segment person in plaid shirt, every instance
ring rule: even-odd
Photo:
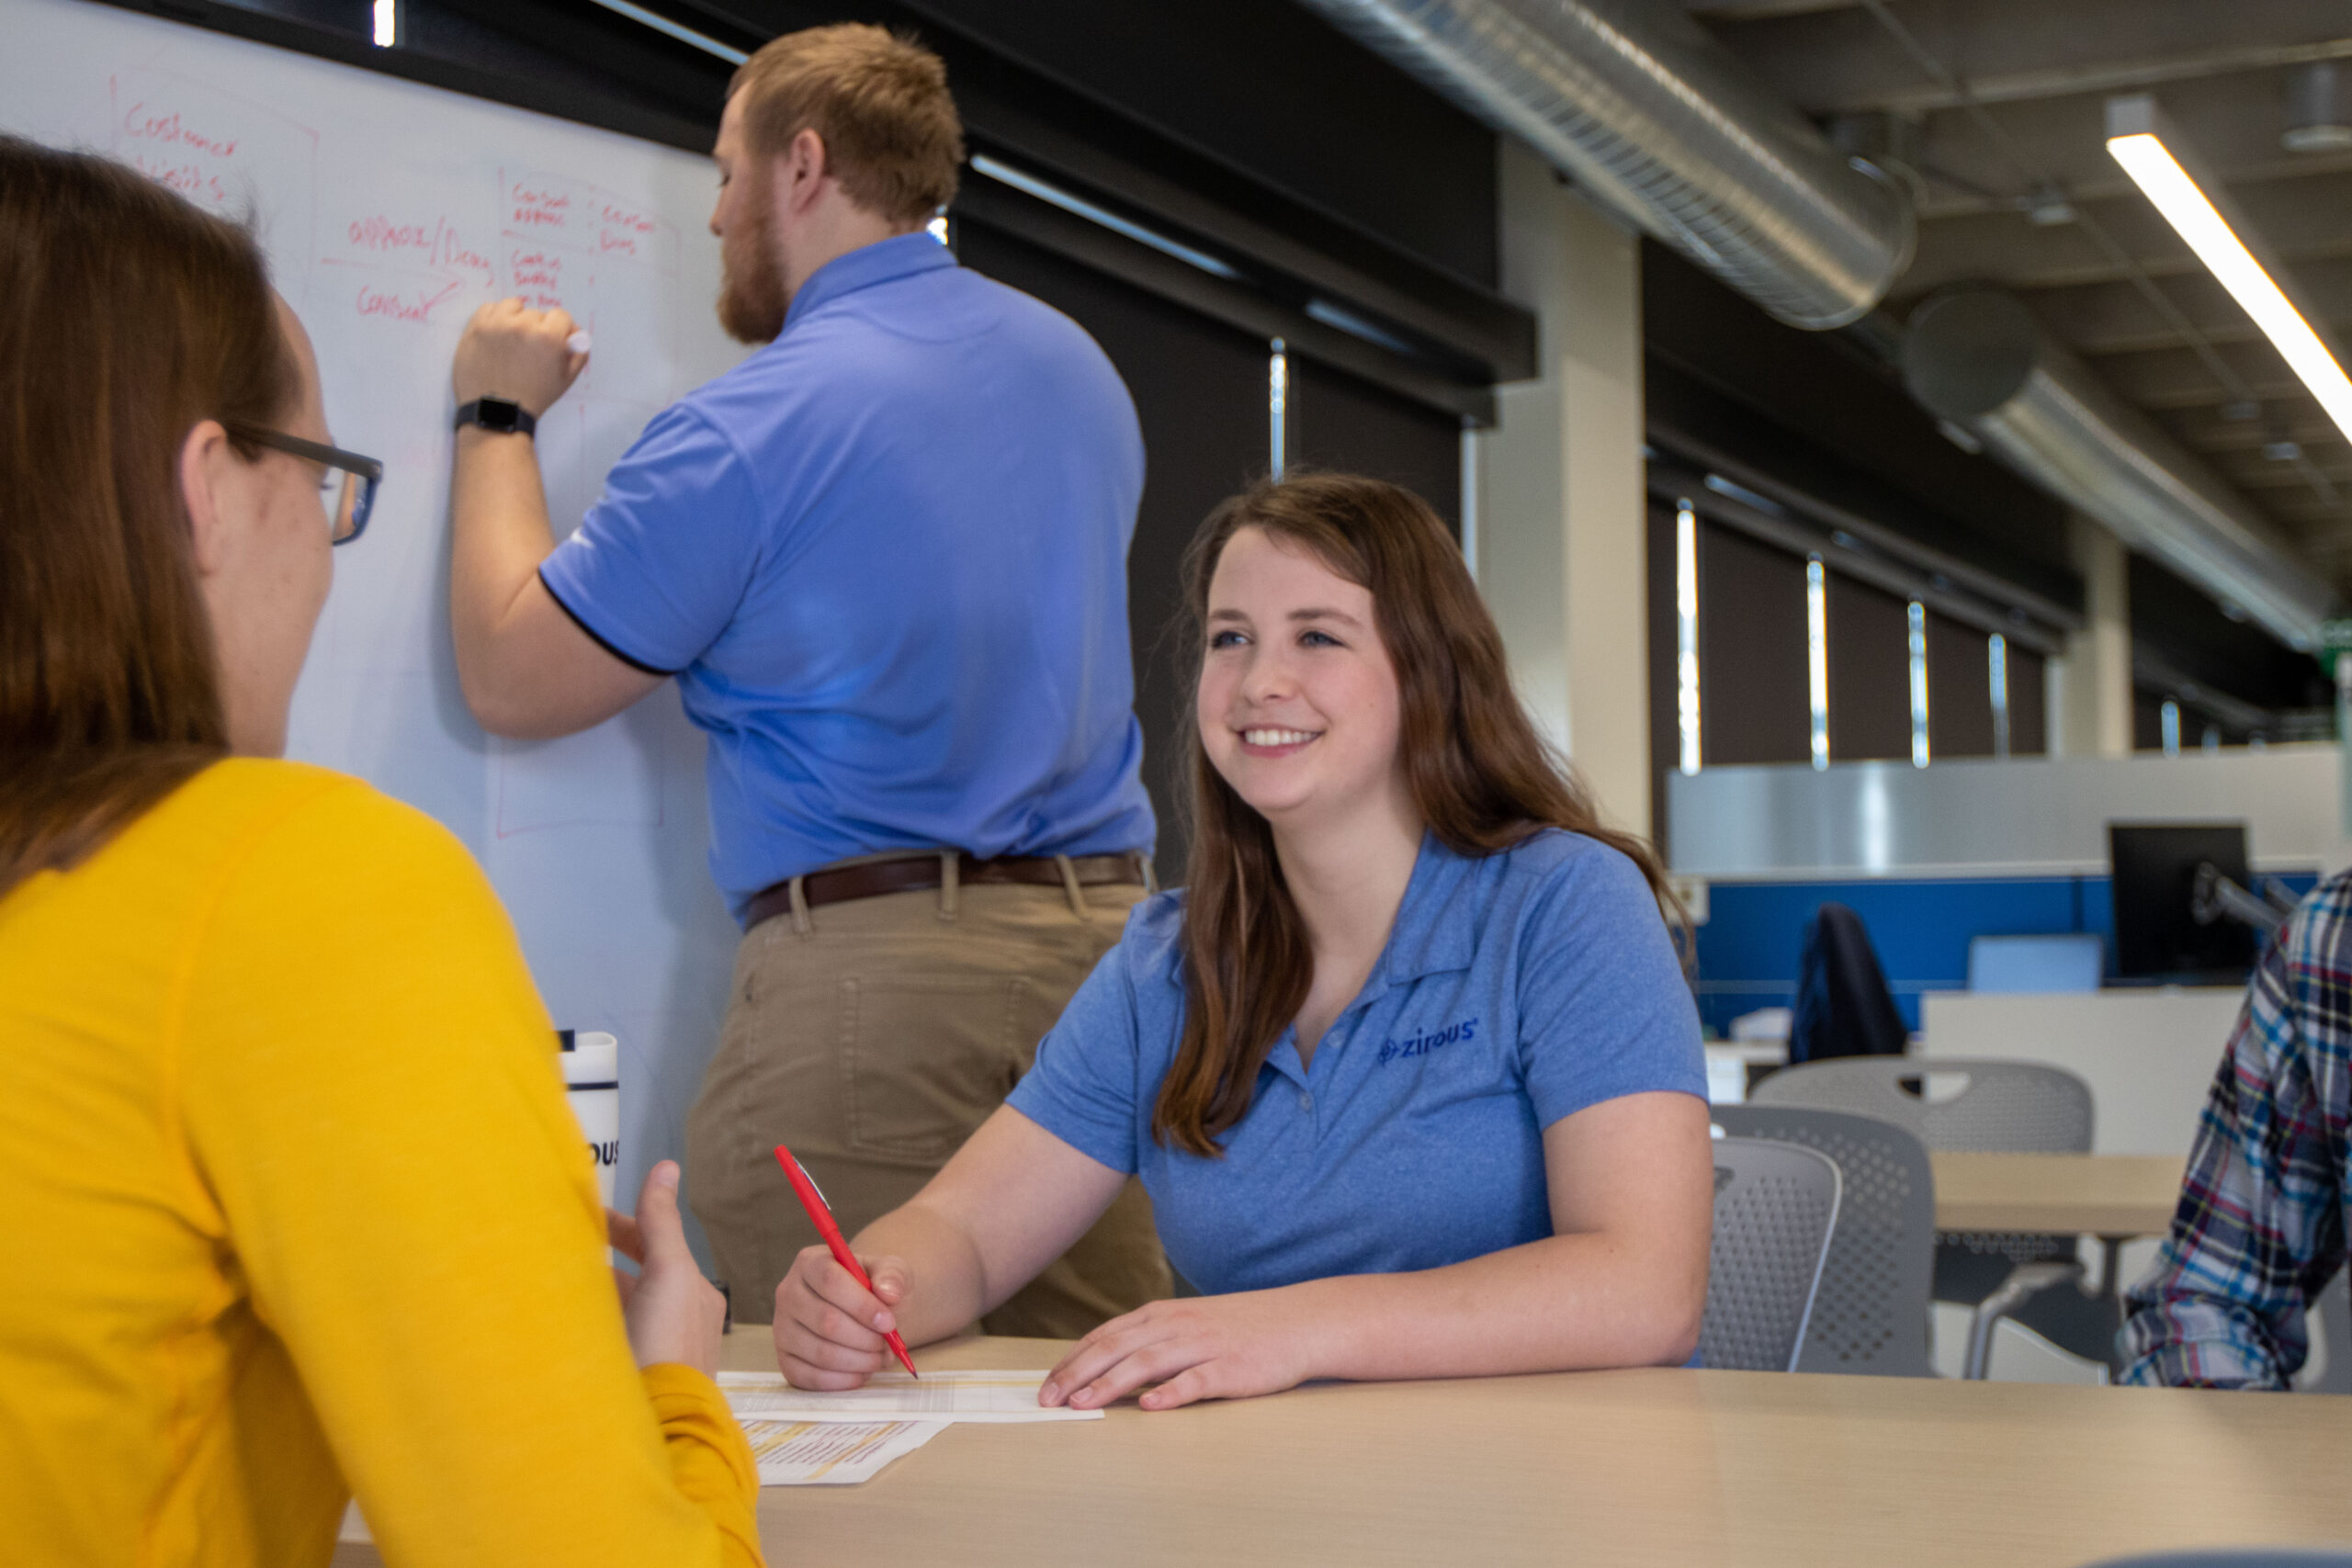
[[[2352,1114],[2352,871],[2324,881],[2307,897],[2263,955],[2207,1102],[2173,1224],[2153,1269],[2127,1295],[2131,1314],[2120,1338],[2129,1361],[2120,1380],[2130,1383],[2283,1389],[2307,1359],[2306,1311],[2346,1258],[2347,1212],[2352,1212],[2352,1160],[2347,1160],[2347,1116]]]

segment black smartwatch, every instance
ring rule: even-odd
[[[458,407],[456,412],[456,427],[459,429],[474,426],[496,433],[532,435],[536,428],[536,418],[511,400],[492,396],[486,396]]]

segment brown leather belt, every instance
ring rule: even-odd
[[[811,908],[899,892],[934,889],[943,886],[942,854],[929,854],[811,872],[800,879],[806,906]],[[958,886],[1012,884],[1060,887],[1065,886],[1061,862],[1054,857],[1009,857],[983,860],[963,853],[957,857]],[[1145,857],[1139,851],[1120,854],[1071,857],[1069,863],[1080,886],[1116,885],[1148,886]],[[758,892],[745,906],[743,923],[746,931],[791,908],[791,883],[789,879]]]

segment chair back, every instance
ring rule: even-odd
[[[1849,907],[1832,901],[1820,906],[1807,928],[1800,962],[1789,1042],[1789,1061],[1797,1062],[1869,1055],[1901,1055],[1906,1048],[1907,1031],[1860,917]]]
[[[1840,1179],[1837,1165],[1824,1155],[1795,1145],[1728,1137],[1713,1142],[1715,1182],[1710,1272],[1700,1344],[1703,1365],[1715,1369],[1795,1371],[1838,1208]]]
[[[1774,1073],[1757,1085],[1749,1096],[1750,1103],[1841,1111],[1878,1118],[1911,1131],[1928,1149],[1954,1151],[2066,1153],[2088,1152],[2095,1121],[2089,1085],[2070,1071],[2045,1064],[1986,1058],[1857,1057],[1799,1065]],[[1961,1091],[1946,1099],[1927,1099],[1924,1079],[1929,1075],[1963,1077]]]
[[[1712,1116],[1729,1136],[1804,1145],[1835,1161],[1841,1178],[1838,1211],[1797,1369],[1801,1371],[1932,1377],[1930,1294],[1935,1252],[1933,1178],[1926,1148],[1917,1136],[1885,1121],[1847,1112],[1777,1106],[1727,1105],[1713,1108]]]

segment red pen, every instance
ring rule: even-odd
[[[786,1145],[779,1144],[774,1151],[807,1213],[834,1258],[864,1289],[872,1292],[871,1280],[851,1251],[820,1192]],[[920,1378],[901,1335],[894,1329],[887,1335],[888,1346],[911,1376]]]

